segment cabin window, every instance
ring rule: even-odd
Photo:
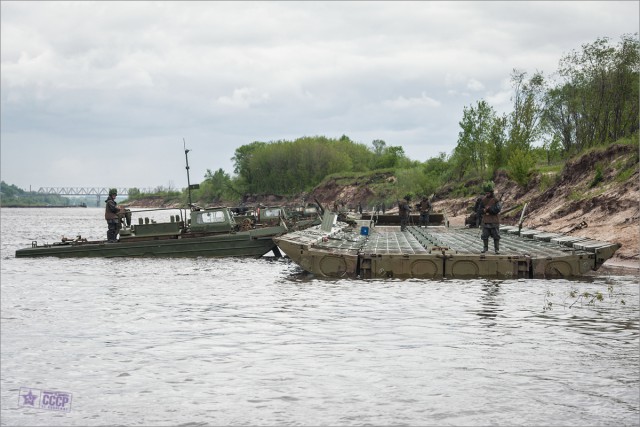
[[[274,218],[279,217],[279,209],[268,209],[264,211],[264,217],[269,218]]]
[[[205,212],[198,214],[197,219],[197,223],[200,224],[222,223],[226,222],[224,212],[220,211],[216,211],[212,212]]]

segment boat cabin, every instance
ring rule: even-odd
[[[233,216],[228,208],[212,208],[199,211],[192,211],[190,216],[189,225],[190,232],[229,232],[235,230],[236,223]]]
[[[174,215],[170,215],[169,222],[158,222],[148,217],[138,217],[138,224],[131,224],[130,217],[130,212],[127,213],[128,217],[124,227],[120,231],[120,239],[125,240],[140,237],[161,237],[178,236],[193,233],[226,233],[237,231],[238,228],[235,220],[230,210],[224,207],[190,211],[186,224],[184,219],[187,213],[185,209],[178,209],[179,213]],[[145,211],[136,213],[140,214],[152,211]]]

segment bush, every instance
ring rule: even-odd
[[[510,157],[508,163],[508,168],[512,179],[518,183],[522,187],[526,187],[529,180],[529,174],[535,163],[535,161],[529,153],[520,149],[516,149]]]

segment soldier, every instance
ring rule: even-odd
[[[429,216],[432,206],[430,201],[427,197],[423,197],[423,198],[418,206],[419,206],[420,212],[420,226],[428,227],[429,221]]]
[[[499,254],[499,239],[500,241],[499,228],[500,219],[499,212],[499,203],[494,194],[493,183],[488,183],[484,185],[485,196],[482,200],[483,210],[482,224],[483,228],[481,237],[483,241],[483,248],[482,253],[486,253],[488,250],[488,240],[490,236],[494,239],[494,250],[496,254]]]
[[[109,190],[109,195],[106,201],[105,216],[108,225],[107,238],[107,242],[112,243],[117,242],[117,236],[119,232],[121,227],[121,223],[119,214],[121,210],[117,205],[115,199],[117,196],[117,191],[114,187]]]
[[[399,212],[401,227],[401,231],[406,231],[406,227],[408,223],[411,207],[410,209],[409,202],[412,196],[406,195],[403,200],[399,202]]]

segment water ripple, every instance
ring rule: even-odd
[[[57,239],[58,233],[101,236],[105,231],[100,209],[2,209],[2,305],[1,424],[7,425],[382,425],[639,425],[639,296],[637,278],[626,276],[594,276],[578,280],[479,280],[457,281],[390,280],[386,281],[318,280],[286,260],[187,259],[183,260],[132,259],[42,260],[15,259],[12,253],[35,237]],[[60,390],[73,393],[73,408],[67,415],[18,406],[19,387]],[[604,297],[592,304],[577,295],[599,293]]]

